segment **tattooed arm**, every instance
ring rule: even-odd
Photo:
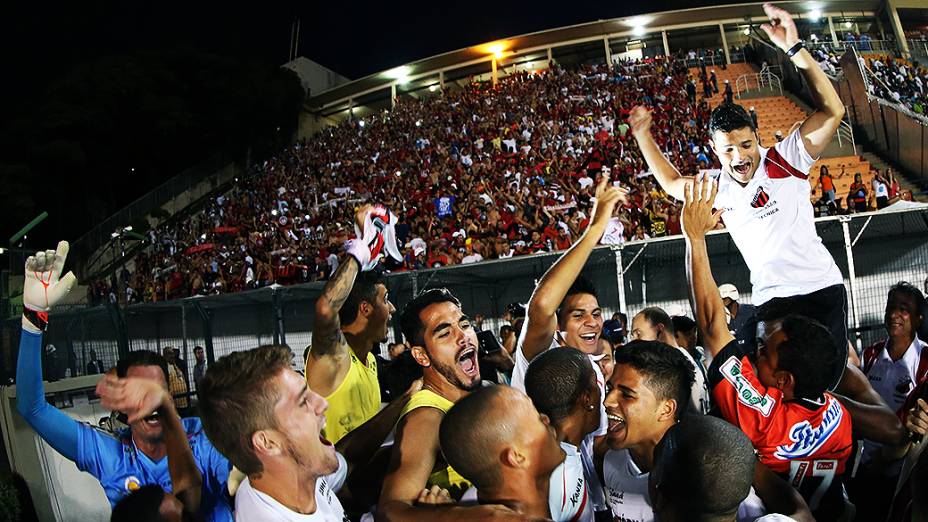
[[[339,319],[339,311],[349,296],[357,276],[361,270],[360,262],[353,255],[347,255],[325,286],[315,305],[315,316],[311,347],[306,363],[306,376],[308,387],[323,396],[329,396],[344,378],[350,366],[350,357]],[[358,211],[356,218],[362,226],[370,206],[365,206]]]

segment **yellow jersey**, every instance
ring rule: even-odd
[[[427,484],[427,488],[437,485],[447,490],[454,499],[460,499],[464,492],[471,487],[471,483],[461,476],[450,465],[445,468],[434,472],[430,475]],[[422,407],[431,407],[447,413],[453,405],[451,401],[427,389],[423,389],[412,395],[400,414],[400,419],[413,410]]]
[[[350,367],[342,382],[330,395],[325,397],[329,405],[326,415],[326,426],[324,430],[325,437],[334,444],[351,431],[358,427],[379,412],[381,405],[381,399],[376,360],[372,353],[367,353],[367,363],[363,364],[348,345],[347,348],[350,358]]]

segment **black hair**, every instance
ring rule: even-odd
[[[740,504],[749,494],[753,478],[756,461],[752,444],[745,434],[735,426],[719,418],[705,415],[686,415],[682,421],[669,429],[655,448],[655,461],[649,479],[659,492],[657,501],[675,506],[676,511],[686,514],[687,519],[701,520],[734,515]]]
[[[133,351],[118,361],[116,366],[117,376],[121,378],[125,378],[129,368],[137,366],[159,366],[164,373],[165,381],[169,381],[169,374],[166,360],[162,355],[152,351],[144,350]]]
[[[527,369],[524,382],[525,391],[539,412],[546,414],[554,423],[568,416],[574,408],[583,393],[590,391],[595,384],[595,373],[588,357],[582,352],[574,348],[565,347],[546,351],[535,358]]]
[[[751,129],[751,131],[756,132],[753,120],[748,112],[743,106],[733,103],[725,103],[719,104],[711,113],[709,124],[709,132],[711,137],[718,131],[728,133],[746,127]]]
[[[646,384],[654,393],[659,400],[675,400],[677,404],[675,419],[679,420],[689,405],[692,387],[695,380],[695,368],[680,350],[659,341],[646,341],[636,340],[624,345],[621,349],[614,352],[614,361],[616,366],[627,365],[642,373],[646,378]]]
[[[160,507],[165,495],[164,490],[158,485],[150,484],[141,487],[121,499],[114,507],[111,514],[110,522],[161,522]]]
[[[697,327],[696,322],[692,319],[686,316],[673,316],[671,319],[672,321],[674,332],[689,333]]]
[[[839,357],[839,350],[828,328],[814,319],[794,314],[790,314],[782,319],[781,328],[788,338],[777,347],[778,359],[777,369],[791,372],[795,380],[794,396],[812,400],[818,400],[833,382],[837,364],[845,365],[845,361]]]
[[[927,304],[923,293],[915,286],[905,281],[900,281],[891,287],[888,293],[888,298],[894,293],[899,293],[907,295],[913,298],[916,304],[916,314],[922,317],[925,317]]]
[[[575,295],[587,294],[591,295],[598,300],[598,294],[596,288],[591,281],[582,275],[578,275],[567,291],[564,298],[561,302],[557,311],[558,320],[564,319],[560,316],[563,311],[566,300]]]
[[[349,325],[357,319],[361,303],[367,302],[373,305],[377,297],[377,286],[382,284],[385,285],[385,279],[382,272],[374,269],[373,271],[363,272],[357,275],[353,286],[348,296],[339,311],[339,320],[341,325]]]
[[[437,288],[424,291],[407,303],[401,315],[400,320],[401,329],[405,340],[413,346],[424,346],[423,333],[424,327],[420,315],[425,308],[433,304],[449,302],[459,307],[462,306],[460,302],[447,288]]]
[[[638,312],[654,326],[662,325],[669,335],[673,336],[675,333],[674,323],[668,313],[663,309],[659,307],[648,307]]]

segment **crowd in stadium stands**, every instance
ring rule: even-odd
[[[920,115],[925,115],[928,108],[928,68],[916,62],[879,56],[867,60],[870,69],[878,79],[878,81],[871,81],[869,89],[871,94],[902,105]]]
[[[715,160],[701,131],[706,125],[710,107],[702,100],[690,104],[684,87],[689,73],[685,67],[658,59],[623,63],[611,69],[590,67],[569,71],[556,66],[538,74],[520,73],[500,80],[496,89],[483,82],[427,99],[398,99],[394,110],[333,127],[277,156],[194,216],[150,232],[154,248],[136,258],[135,274],[120,281],[130,301],[151,301],[326,279],[337,267],[341,246],[354,232],[343,224],[361,201],[380,201],[399,213],[398,235],[405,260],[388,268],[395,271],[435,267],[566,249],[588,224],[594,180],[601,167],[611,171],[611,179],[632,191],[632,201],[618,214],[605,241],[614,243],[680,233],[679,207],[650,178],[625,121],[631,106],[642,102],[656,107],[660,142],[685,174],[712,167]],[[105,283],[93,290],[98,300],[106,295]]]

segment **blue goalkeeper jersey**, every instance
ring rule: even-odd
[[[17,410],[40,437],[63,456],[74,462],[80,470],[89,473],[99,480],[111,505],[115,504],[130,492],[142,486],[156,484],[166,491],[172,491],[167,456],[155,462],[137,449],[127,429],[115,436],[73,419],[48,403],[45,398],[41,369],[42,336],[22,330],[17,364]],[[202,477],[201,512],[206,520],[219,522],[232,521],[231,505],[226,488],[230,467],[228,460],[218,452],[208,440],[198,418],[181,419],[195,460]]]

